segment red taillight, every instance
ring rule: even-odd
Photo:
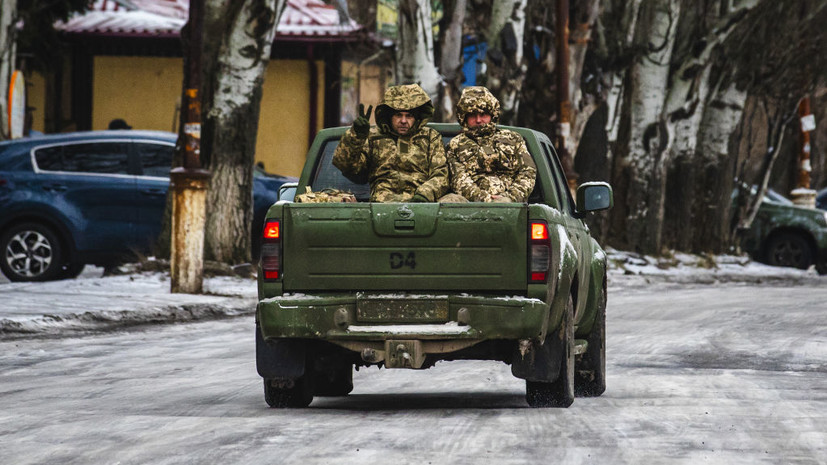
[[[279,239],[280,232],[279,221],[269,221],[265,226],[263,237],[265,239]]]
[[[531,237],[532,241],[537,240],[547,240],[549,236],[548,235],[548,226],[544,223],[531,223]]]
[[[263,240],[261,248],[261,267],[265,280],[277,280],[281,278],[281,246],[280,223],[276,220],[270,220],[265,223],[263,234]]]
[[[532,222],[530,225],[530,233],[529,270],[528,277],[530,283],[546,283],[551,261],[551,247],[548,226],[545,222]]]

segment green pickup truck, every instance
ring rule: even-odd
[[[357,203],[296,203],[288,186],[266,215],[259,268],[256,337],[257,370],[264,381],[265,401],[272,407],[307,407],[315,396],[346,396],[353,388],[353,367],[377,365],[389,368],[426,369],[441,361],[470,359],[500,361],[510,365],[513,375],[526,380],[526,400],[531,407],[568,407],[576,396],[600,396],[605,389],[606,256],[581,218],[588,212],[612,207],[612,191],[607,183],[586,183],[578,188],[576,205],[572,199],[559,161],[547,136],[531,129],[510,127],[523,136],[538,168],[536,186],[527,203],[369,203],[369,186],[352,183],[332,165],[333,152],[346,128],[320,130],[308,153],[307,162],[295,189],[300,192],[334,189],[354,193]],[[455,124],[431,124],[447,141],[461,129]]]

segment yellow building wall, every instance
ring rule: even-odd
[[[172,131],[177,127],[176,106],[180,98],[182,79],[182,62],[180,58],[144,57],[112,57],[98,56],[94,61],[93,106],[92,129],[106,129],[113,118],[123,118],[135,129],[148,129]],[[306,60],[274,60],[269,63],[264,80],[255,159],[264,163],[267,171],[278,174],[296,176],[300,174],[305,161],[309,136],[310,70]],[[320,61],[315,63],[318,80],[317,130],[322,128],[324,119],[324,64]]]
[[[110,121],[116,118],[122,118],[135,129],[146,129],[172,131],[177,122],[176,107],[182,90],[183,68],[181,59],[168,57],[125,57],[95,56],[94,61],[92,118],[92,129],[97,130],[107,129]]]
[[[256,161],[264,163],[266,171],[273,173],[291,176],[299,176],[304,165],[309,146],[310,67],[306,60],[275,60],[270,62],[265,77],[263,88],[256,148]],[[324,63],[318,60],[314,65],[318,77],[316,130],[322,129],[324,120]]]
[[[27,77],[27,84],[26,103],[27,107],[31,108],[32,114],[31,129],[36,131],[43,132],[45,125],[45,107],[46,79],[39,73],[35,72]]]

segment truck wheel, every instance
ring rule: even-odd
[[[562,330],[557,333],[562,335],[562,341],[548,340],[558,335],[548,335],[546,343],[562,343],[564,349],[560,366],[559,377],[553,382],[549,383],[526,380],[526,401],[530,407],[549,407],[566,408],[574,402],[574,338],[573,317],[574,309],[573,300],[570,294],[562,322]]]
[[[315,395],[322,396],[336,397],[345,396],[353,390],[353,369],[351,363],[329,371],[317,372],[315,380]]]
[[[606,388],[605,367],[605,338],[606,334],[605,323],[607,298],[605,284],[598,306],[592,330],[587,339],[588,343],[587,350],[581,357],[576,365],[575,384],[575,392],[577,396],[588,397],[596,397],[602,395]]]
[[[767,263],[774,266],[793,267],[806,270],[813,262],[814,255],[810,245],[806,239],[799,234],[789,233],[780,233],[772,238],[768,244],[767,249]]]
[[[264,393],[266,403],[272,408],[303,408],[308,406],[313,400],[313,394],[312,377],[305,375],[296,380],[264,379]]]
[[[56,278],[62,269],[62,257],[63,253],[60,241],[51,229],[39,223],[24,223],[13,227],[3,233],[0,242],[0,268],[10,281],[48,281]]]

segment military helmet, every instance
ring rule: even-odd
[[[492,123],[497,123],[500,116],[500,104],[496,97],[485,87],[481,86],[471,86],[463,89],[461,96],[457,104],[456,112],[459,123],[464,127],[466,126],[466,118],[469,114],[478,113],[486,113],[491,115]]]

